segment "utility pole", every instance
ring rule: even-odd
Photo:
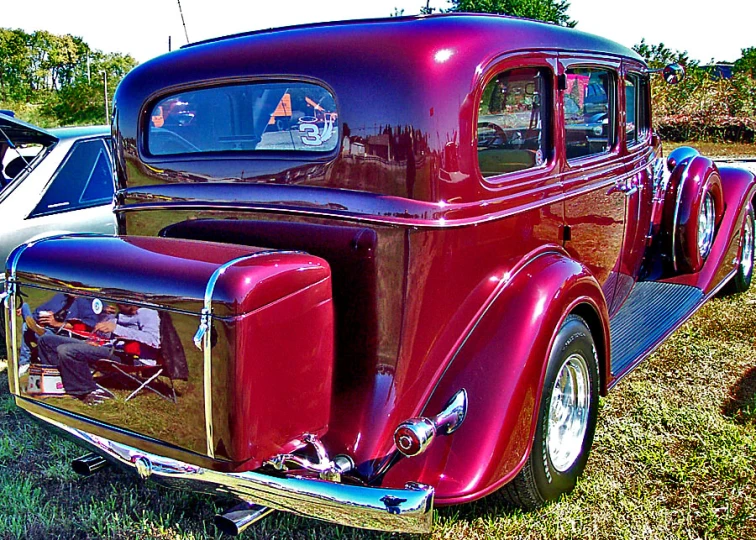
[[[181,18],[182,23],[184,30],[187,43],[188,45],[190,43],[188,36],[187,28],[185,22],[183,12],[181,5],[180,0],[177,0]]]
[[[168,39],[168,52],[171,52],[172,50],[171,36],[169,34]]]
[[[107,83],[107,71],[105,70],[101,73],[103,73],[104,81],[104,90],[105,112],[105,122],[110,125],[109,110],[108,96]]]

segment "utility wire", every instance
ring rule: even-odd
[[[180,0],[177,0],[181,18],[184,30],[187,43],[188,44],[190,43],[184,17],[183,12],[181,5]]]

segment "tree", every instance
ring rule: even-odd
[[[14,110],[27,120],[47,126],[66,124],[99,123],[104,122],[104,74],[107,74],[109,100],[121,78],[138,63],[131,56],[93,50],[80,38],[69,34],[57,35],[44,31],[27,33],[19,29],[15,30],[0,28],[0,107]]]
[[[750,47],[741,50],[742,54],[741,58],[734,63],[733,70],[737,73],[741,73],[750,77],[756,80],[756,47]]]
[[[450,11],[457,12],[488,13],[517,16],[549,22],[568,27],[574,27],[577,22],[570,19],[567,11],[570,5],[566,0],[451,0],[452,6]]]
[[[648,64],[653,69],[660,68],[672,63],[678,63],[684,65],[691,65],[694,63],[689,60],[687,51],[682,52],[667,48],[662,42],[657,45],[646,43],[645,38],[642,38],[641,42],[633,46],[633,50],[639,54]]]

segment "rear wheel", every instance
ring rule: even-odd
[[[526,464],[513,481],[506,485],[501,492],[511,503],[526,509],[535,509],[573,490],[586,464],[596,428],[599,391],[598,361],[594,343],[589,328],[583,319],[575,315],[569,315],[560,329],[550,353],[539,410],[535,439]]]
[[[754,248],[756,229],[753,206],[750,203],[747,208],[741,236],[741,249],[740,260],[735,274],[723,290],[724,294],[735,294],[742,293],[748,290],[750,286],[752,278],[754,263]]]

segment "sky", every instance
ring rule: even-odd
[[[369,2],[351,1],[275,0],[33,0],[31,7],[0,8],[0,27],[21,28],[26,31],[45,30],[58,34],[69,33],[83,38],[91,47],[108,52],[128,53],[141,62],[168,51],[169,35],[174,49],[186,43],[178,6],[179,1],[183,9],[189,40],[194,41],[246,31],[311,22],[389,16],[395,8],[404,9],[404,15],[417,14],[424,0],[373,0]],[[712,60],[733,61],[740,57],[741,49],[756,45],[756,0],[583,0],[571,0],[568,15],[578,22],[577,29],[603,36],[630,47],[645,37],[650,45],[662,42],[669,48],[688,52],[690,58],[706,62]],[[430,0],[430,7],[449,8],[448,0]],[[0,0],[0,7],[5,3],[13,0]]]

